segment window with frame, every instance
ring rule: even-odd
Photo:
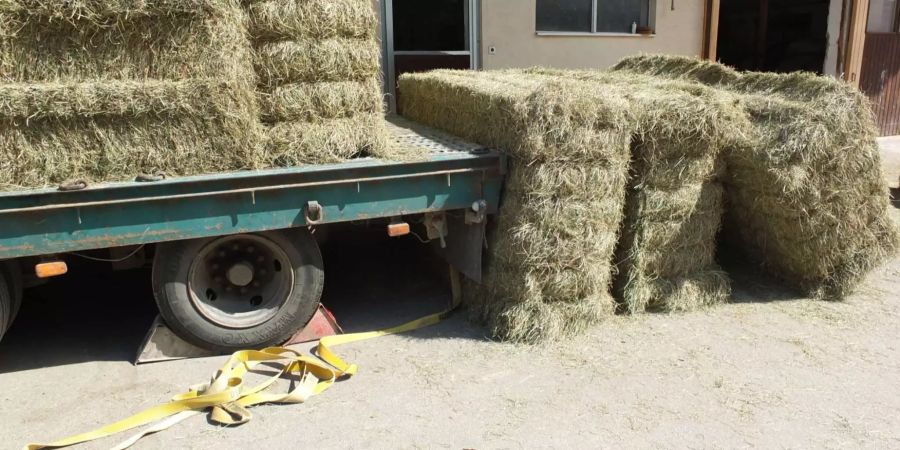
[[[634,22],[640,27],[649,27],[653,0],[536,0],[537,5],[536,18],[536,28],[538,32],[608,33],[631,33]]]

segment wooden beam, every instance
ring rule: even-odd
[[[844,76],[846,81],[855,87],[859,87],[860,79],[860,74],[865,44],[869,6],[869,0],[854,0],[852,7],[852,11],[848,35],[848,46],[845,58]]]
[[[720,4],[721,0],[707,0],[705,10],[704,31],[705,29],[704,37],[703,58],[712,61],[717,61],[718,34],[720,15]]]

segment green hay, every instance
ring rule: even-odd
[[[614,70],[629,73],[650,74],[665,78],[698,82],[716,89],[719,95],[737,104],[747,119],[747,124],[735,123],[734,128],[747,130],[724,152],[727,165],[726,189],[729,205],[729,222],[735,224],[731,231],[742,248],[774,274],[814,296],[829,299],[841,299],[850,294],[868,271],[898,250],[900,238],[888,215],[889,199],[882,175],[875,128],[868,102],[858,91],[839,81],[803,73],[787,74],[739,73],[721,65],[687,58],[662,56],[640,56],[622,60]]]
[[[633,111],[630,177],[626,200],[626,212],[617,253],[616,293],[629,312],[636,313],[648,310],[681,311],[692,310],[726,301],[730,295],[730,282],[715,261],[716,242],[724,211],[723,192],[720,182],[724,169],[719,156],[736,132],[731,124],[740,121],[739,113],[732,104],[717,97],[713,90],[688,83],[594,71],[576,71],[536,68],[524,71],[522,76],[553,77],[581,80],[602,91],[618,85]]]
[[[270,93],[260,92],[259,97],[263,121],[267,122],[290,121],[306,121],[311,122],[325,119],[348,118],[358,114],[378,113],[383,111],[383,100],[380,81],[374,77],[364,81],[352,81],[287,84],[276,88]]]
[[[378,18],[374,11],[370,0],[302,0],[268,0],[251,3],[248,8],[249,20],[248,28],[251,35],[257,42],[270,41],[308,39],[325,39],[341,37],[374,40],[378,38]]]
[[[68,12],[64,2],[46,4],[29,15],[2,14],[0,24],[0,82],[81,82],[106,80],[129,81],[181,81],[193,78],[209,78],[244,81],[251,87],[255,82],[246,35],[243,11],[229,0],[208,0],[197,3],[197,9],[189,13],[162,13],[163,6],[156,4],[160,11],[159,16],[132,15],[126,11],[98,22],[78,16],[63,20],[35,13],[48,10],[48,14]]]
[[[255,68],[260,81],[257,89],[262,121],[269,125],[268,137],[264,145],[265,160],[277,166],[300,164],[333,163],[360,157],[377,157],[385,159],[416,160],[423,158],[426,151],[420,148],[408,148],[392,145],[384,117],[384,107],[380,78],[380,46],[377,39],[377,17],[369,0],[268,0],[245,2],[254,49]]]
[[[630,142],[630,109],[615,86],[605,92],[576,81],[531,79],[514,73],[487,73],[440,71],[427,74],[405,75],[400,79],[401,109],[406,117],[486,145],[508,150],[512,160],[498,222],[490,234],[484,283],[467,285],[463,295],[474,317],[489,322],[494,334],[503,339],[530,342],[553,339],[581,331],[615,313],[615,302],[609,294],[612,270],[611,263],[622,213]]]
[[[262,87],[271,88],[290,83],[365,80],[380,75],[380,48],[376,40],[360,40],[337,38],[321,40],[306,39],[266,43],[256,46],[255,66]]]
[[[232,83],[222,81],[193,79],[185,81],[142,81],[67,83],[18,83],[0,84],[0,117],[11,119],[24,119],[30,121],[47,118],[66,119],[119,116],[126,117],[153,116],[193,116],[203,119],[230,114],[243,106],[235,95],[241,89]]]
[[[357,115],[353,118],[331,119],[316,123],[298,122],[284,122],[271,126],[267,133],[268,137],[264,146],[267,161],[273,166],[282,167],[316,164],[337,163],[356,158],[372,156],[388,146],[388,138],[383,117],[379,114]]]
[[[209,14],[221,10],[222,0],[64,0],[53,1],[43,0],[0,0],[0,14],[10,14],[4,18],[13,21],[26,17],[38,17],[51,20],[84,20],[96,22],[119,16],[155,16],[197,14]]]
[[[262,162],[258,152],[260,136],[259,113],[253,93],[256,84],[239,4],[227,0],[168,2],[5,2],[22,9],[12,12],[4,9],[0,30],[0,152],[0,185],[13,189],[42,187],[77,178],[92,182],[128,180],[142,173],[164,172],[172,176],[189,175],[259,167]]]
[[[129,118],[126,122],[117,116],[80,119],[1,120],[0,125],[4,130],[0,135],[0,148],[7,152],[0,160],[0,189],[17,189],[56,185],[71,180],[83,180],[95,182],[129,180],[140,174],[194,175],[251,168],[258,158],[252,145],[247,145],[244,134],[233,135],[221,134],[209,135],[210,131],[234,128],[226,119],[218,118],[211,123],[207,117],[187,115],[175,118],[146,116]]]

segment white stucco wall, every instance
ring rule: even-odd
[[[537,66],[547,66],[563,68],[607,68],[623,57],[643,52],[676,54],[698,56],[702,53],[704,5],[703,0],[675,0],[675,11],[671,9],[671,0],[657,0],[655,20],[656,37],[572,36],[538,36],[535,31],[536,17],[536,0],[482,0],[482,64],[485,69]],[[493,46],[494,54],[489,51]]]

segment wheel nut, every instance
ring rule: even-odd
[[[252,246],[248,246],[246,250],[248,253],[252,253],[255,252],[255,248]]]
[[[254,283],[253,281],[253,286],[257,288],[259,288],[261,285],[261,283],[257,281],[255,281]]]

